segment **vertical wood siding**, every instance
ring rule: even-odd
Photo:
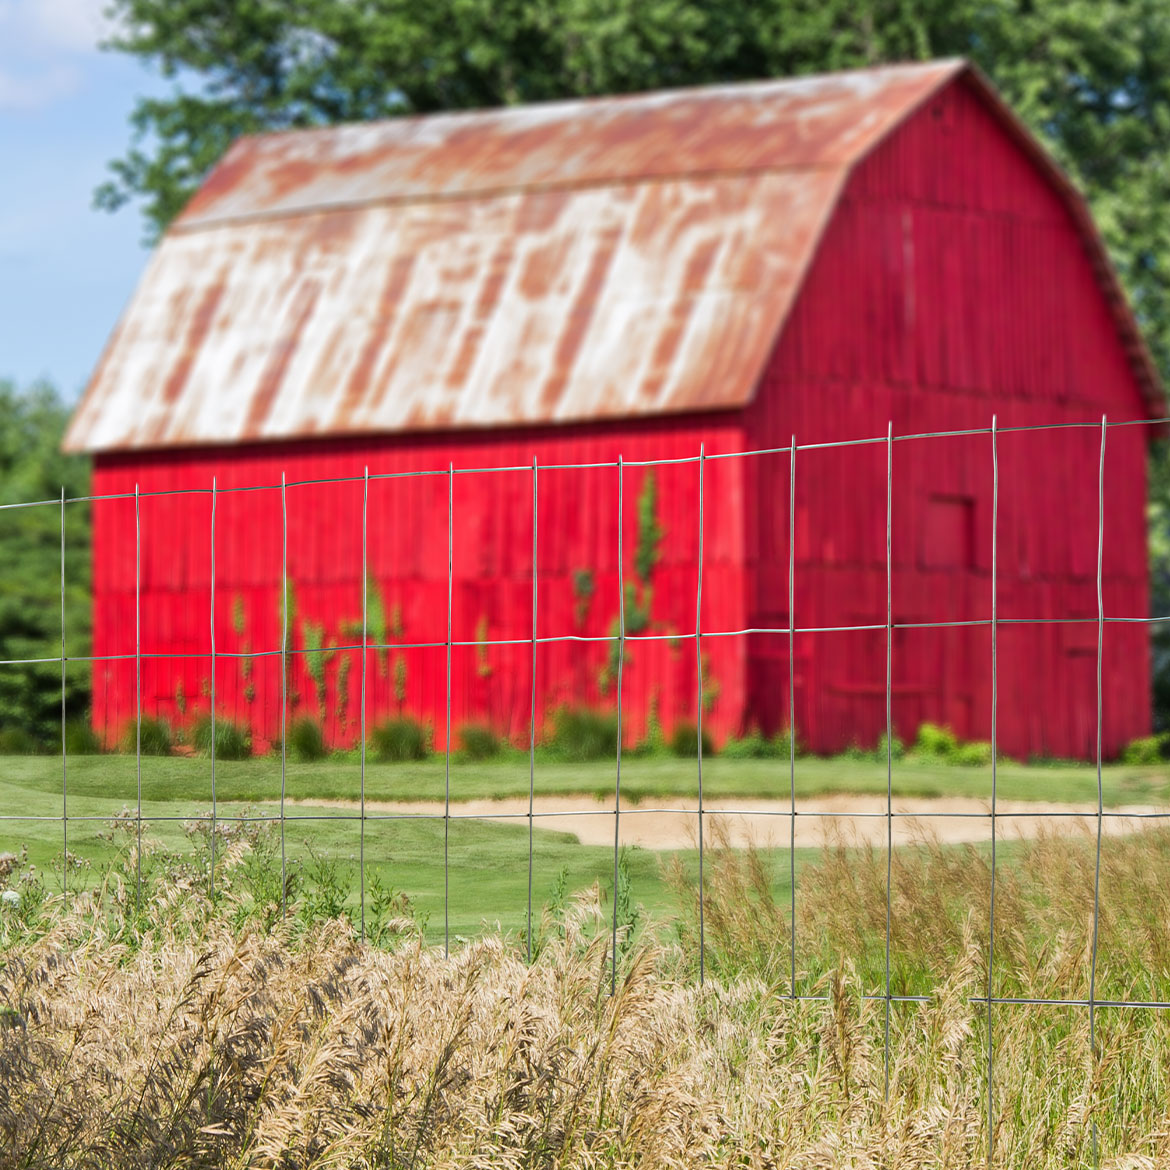
[[[401,440],[339,441],[97,459],[96,494],[200,488],[205,494],[142,498],[142,652],[171,655],[143,662],[143,712],[185,727],[210,706],[210,486],[216,476],[216,715],[247,723],[262,750],[280,733],[281,507],[279,491],[231,492],[236,487],[344,477],[455,468],[567,464],[685,458],[743,447],[735,418],[710,416],[704,421]],[[454,476],[453,641],[452,671],[453,727],[485,722],[517,742],[527,743],[531,680],[532,473],[525,470]],[[402,711],[429,722],[439,748],[445,743],[448,478],[443,475],[371,481],[369,499],[370,642],[441,644],[368,653],[369,724]],[[291,650],[325,646],[319,672],[299,653],[289,674],[290,719],[304,714],[320,720],[332,745],[352,746],[360,728],[360,650],[337,649],[361,643],[362,484],[293,486],[287,490]],[[643,738],[652,709],[668,734],[679,720],[694,720],[698,697],[694,648],[698,526],[698,467],[694,461],[654,468],[661,545],[647,580],[638,579],[638,501],[648,470],[626,468],[622,520],[628,623],[637,608],[648,614],[642,635],[680,635],[627,645],[623,705],[628,743]],[[543,471],[539,473],[538,636],[604,637],[614,631],[618,605],[617,471],[613,467]],[[95,655],[132,657],[94,664],[94,724],[111,743],[135,720],[134,507],[132,498],[95,504]],[[740,630],[744,620],[741,463],[719,459],[704,465],[703,629]],[[605,676],[609,643],[543,642],[536,658],[541,730],[559,705],[615,706],[614,680]],[[738,729],[745,701],[746,647],[742,638],[705,638],[707,725],[719,739]]]
[[[703,441],[709,453],[876,436],[959,429],[1060,423],[1143,417],[1141,397],[1077,229],[1066,208],[962,80],[931,101],[861,165],[849,183],[754,402],[742,415],[428,437],[322,441],[97,459],[95,491],[116,492],[220,488],[346,476],[456,468],[694,457]],[[1091,756],[1095,749],[1097,430],[1053,430],[1000,436],[999,617],[1085,618],[1082,624],[1004,625],[999,632],[999,745],[1011,755]],[[454,640],[517,640],[512,646],[456,648],[452,668],[453,726],[482,721],[522,743],[527,735],[531,672],[531,473],[455,476]],[[899,442],[893,449],[894,622],[985,621],[990,616],[991,450],[988,436]],[[886,450],[880,445],[802,452],[796,461],[796,626],[858,626],[885,621]],[[648,581],[636,581],[640,468],[627,470],[622,525],[630,611],[647,608],[646,633],[681,637],[629,645],[624,695],[628,742],[643,737],[652,712],[667,730],[696,714],[697,688],[693,643],[697,556],[697,466],[692,462],[656,468],[662,551]],[[279,732],[281,679],[280,646],[281,511],[278,491],[221,494],[218,504],[216,643],[216,686],[219,714],[248,723],[261,749]],[[143,711],[185,725],[209,708],[209,576],[210,500],[206,494],[142,500],[142,651],[172,655],[143,663]],[[788,455],[707,463],[703,628],[788,627]],[[546,471],[540,475],[539,634],[607,636],[617,613],[616,471]],[[369,499],[370,641],[442,643],[446,639],[447,481],[442,477],[373,481]],[[361,484],[288,489],[289,576],[295,605],[289,647],[353,645],[361,630]],[[875,743],[885,724],[885,631],[798,634],[793,665],[798,737],[818,752]],[[923,719],[948,724],[965,739],[990,735],[990,634],[985,626],[896,631],[892,690],[897,733],[910,740]],[[771,732],[788,721],[788,637],[782,633],[705,640],[708,724],[719,740],[755,722]],[[1106,471],[1105,605],[1110,616],[1147,614],[1144,430],[1111,430]],[[95,654],[134,655],[134,501],[95,505]],[[401,710],[427,719],[442,747],[447,689],[444,648],[371,650],[368,661],[370,724]],[[1144,625],[1108,625],[1105,642],[1105,751],[1111,755],[1150,727],[1148,637]],[[290,675],[290,714],[320,718],[333,745],[353,745],[359,729],[360,651],[332,649],[315,675],[299,654]],[[540,646],[536,673],[542,726],[561,704],[613,707],[607,644],[564,641]],[[94,664],[94,723],[110,742],[135,718],[133,657]]]
[[[756,446],[884,435],[888,419],[898,435],[988,426],[994,412],[1000,427],[1143,418],[1141,397],[1073,221],[1053,191],[1018,151],[968,87],[959,82],[926,106],[858,168],[845,194],[745,426]],[[1096,617],[1098,430],[1054,430],[1000,436],[999,618]],[[987,620],[990,616],[991,448],[988,436],[895,443],[893,470],[894,622]],[[885,621],[885,449],[879,445],[799,454],[796,501],[796,625],[820,627]],[[1096,624],[1004,626],[999,635],[999,743],[1010,755],[1090,756],[1095,752]],[[884,728],[885,632],[800,635],[794,661],[798,734],[817,751],[876,742]],[[894,638],[893,703],[896,732],[910,740],[923,719],[948,724],[963,738],[990,735],[990,633],[984,627],[898,631]],[[1107,615],[1141,617],[1148,613],[1144,428],[1110,430],[1106,471],[1105,604]],[[787,624],[788,457],[772,456],[754,463],[746,485],[751,624]],[[1104,742],[1109,755],[1150,728],[1147,628],[1113,623],[1105,628]],[[782,721],[787,697],[787,640],[759,636],[749,649],[750,714],[768,726]]]

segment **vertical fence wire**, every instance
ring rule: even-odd
[[[217,494],[216,477],[213,476],[211,492],[210,543],[210,641],[211,645],[210,672],[210,776],[212,811],[211,821],[209,887],[211,896],[214,897],[215,881],[217,818],[216,771],[216,648],[215,625],[216,543],[216,512]]]
[[[701,642],[701,616],[704,545],[704,474],[705,445],[701,443],[698,464],[698,554],[696,608],[696,639],[697,703],[696,732],[697,746],[699,882],[699,925],[700,945],[699,960],[700,986],[705,982],[705,938],[704,835],[702,723],[704,687]]]
[[[616,778],[615,783],[613,877],[613,910],[611,950],[611,995],[615,994],[618,959],[617,941],[618,913],[621,776],[623,736],[622,716],[623,712],[622,697],[625,639],[624,572],[623,532],[623,487],[624,473],[622,457],[619,453],[617,464],[618,476],[618,505],[617,550],[619,606],[618,655],[616,686],[617,712]]]
[[[369,471],[367,465],[364,470],[362,518],[362,635],[360,691],[360,818],[359,865],[360,905],[360,938],[365,941],[366,877],[365,870],[366,793],[367,680],[368,634],[368,513]]]
[[[282,919],[287,913],[287,894],[286,819],[287,757],[288,622],[288,524],[286,475],[282,471],[281,478],[282,543],[282,629],[281,652],[281,781],[279,818],[280,824],[281,868],[281,909]]]
[[[884,1081],[884,1096],[888,1102],[890,1071],[891,949],[892,901],[892,827],[893,823],[892,800],[892,644],[893,634],[892,611],[892,420],[888,425],[886,449],[887,506],[886,513],[886,629],[885,698],[887,765],[887,863],[886,886],[885,959]]]
[[[796,886],[795,863],[795,826],[796,822],[795,779],[796,724],[795,713],[794,677],[795,523],[796,443],[794,434],[791,438],[789,476],[788,593],[789,628],[788,633],[788,726],[790,778],[790,998],[795,999],[797,993],[796,984]]]
[[[531,694],[530,715],[530,751],[529,755],[530,775],[528,818],[529,841],[528,856],[527,922],[527,962],[532,962],[533,845],[534,784],[535,776],[536,705],[537,683],[537,634],[538,600],[537,592],[538,578],[537,562],[538,550],[538,463],[534,457],[532,468],[532,522],[533,526],[532,545],[532,580]]]
[[[452,669],[453,597],[453,463],[449,463],[448,481],[448,552],[447,593],[446,687],[444,843],[444,955],[449,958],[449,841],[450,819],[450,788]]]
[[[134,494],[135,508],[135,663],[136,685],[136,765],[137,787],[136,830],[136,909],[141,912],[142,888],[142,788],[141,743],[142,704],[141,683],[141,546],[140,491],[136,481]]]
[[[1098,946],[1103,816],[1102,747],[1104,599],[1103,594],[1103,555],[1105,518],[1104,505],[1104,484],[1107,426],[1107,416],[1103,414],[1101,424],[1100,454],[1098,484],[1098,528],[1096,578],[1097,604],[1096,715],[1096,755],[1097,811],[1091,962],[1089,1000],[1090,1056],[1094,1084],[1098,1058],[1095,1027],[1096,1019],[1096,982]],[[1094,1104],[1091,1100],[1091,1126],[1092,1156],[1095,1167],[1099,1162],[1098,1135]]]
[[[528,962],[532,963],[532,815],[536,802],[536,585],[536,545],[538,509],[537,486],[538,471],[535,458],[532,462],[532,686],[531,705],[528,718],[528,913],[526,935],[528,939]]]
[[[992,1167],[994,1156],[994,1056],[993,1031],[994,963],[996,868],[997,766],[997,714],[998,708],[997,635],[998,524],[999,482],[997,436],[997,416],[993,415],[991,425],[991,438],[993,489],[992,495],[991,582],[991,720],[990,735],[992,776],[990,817],[991,839],[991,857],[989,907],[989,942],[987,980],[987,1092],[988,1166]]]
[[[67,906],[68,880],[68,785],[66,727],[66,643],[65,592],[65,493],[62,485],[60,503],[60,607],[61,629],[61,728],[62,750],[62,819],[63,841],[62,866],[62,896],[63,908]]]

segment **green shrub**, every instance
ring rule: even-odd
[[[759,729],[753,727],[744,736],[730,739],[725,743],[719,754],[723,757],[733,759],[788,759],[790,754],[787,728],[771,738],[766,737]]]
[[[689,721],[682,721],[676,725],[671,736],[670,745],[673,754],[681,758],[696,757],[698,753],[698,735],[696,725]],[[702,734],[702,748],[704,757],[715,754],[713,744],[705,728]]]
[[[229,720],[217,718],[214,725],[215,757],[222,760],[241,760],[251,757],[251,737],[248,729]],[[196,750],[207,755],[211,755],[212,735],[211,716],[203,716],[196,723],[193,730],[193,743]]]
[[[1122,762],[1129,765],[1155,765],[1170,758],[1170,733],[1163,733],[1134,740],[1122,751]]]
[[[305,762],[317,761],[326,757],[328,753],[322,729],[317,721],[309,717],[295,719],[288,730],[288,748],[294,759]]]
[[[174,740],[172,730],[166,721],[154,717],[144,716],[141,719],[141,733],[139,738],[138,722],[132,719],[126,726],[121,739],[121,750],[128,754],[137,754],[140,745],[141,754],[147,756],[168,756],[172,753]]]
[[[948,760],[954,757],[959,747],[958,740],[950,729],[925,721],[919,727],[913,750],[917,755]]]
[[[959,744],[951,758],[951,762],[964,766],[989,766],[992,761],[992,753],[990,741],[972,741]]]
[[[0,730],[0,754],[17,755],[27,755],[37,753],[39,745],[34,737],[22,727],[7,727]]]
[[[408,716],[403,716],[387,721],[374,728],[370,738],[378,759],[385,762],[419,761],[426,758],[430,750],[430,737],[428,729],[418,721]]]
[[[617,744],[617,716],[587,709],[562,707],[554,715],[551,745],[555,753],[566,760],[579,761],[596,760],[616,756]]]
[[[802,754],[802,747],[798,734],[795,738],[794,751],[790,745],[790,730],[786,728],[776,734],[771,741],[775,750],[776,757],[786,759],[793,755],[798,756]]]
[[[67,722],[65,728],[65,750],[68,755],[94,755],[99,754],[103,751],[101,741],[85,718]]]
[[[502,749],[501,740],[489,727],[477,724],[466,724],[458,732],[462,754],[467,758],[473,760],[484,760],[498,756]]]
[[[839,754],[838,758],[860,762],[886,764],[888,759],[899,760],[905,757],[906,749],[902,740],[895,734],[892,744],[892,751],[887,751],[887,734],[883,731],[872,748],[864,747],[855,740]]]
[[[647,716],[645,737],[628,750],[623,746],[624,753],[637,758],[655,758],[669,755],[669,748],[664,736],[658,712],[657,696],[652,696],[649,710]]]

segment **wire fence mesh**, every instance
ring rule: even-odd
[[[885,435],[848,441],[800,444],[755,451],[708,452],[703,446],[692,456],[653,460],[520,465],[370,473],[349,477],[242,486],[220,486],[214,477],[208,487],[98,495],[0,504],[0,512],[56,507],[60,510],[61,656],[5,659],[0,668],[59,662],[61,675],[61,809],[59,817],[33,816],[11,808],[0,813],[9,837],[24,822],[60,820],[63,894],[69,895],[70,826],[105,818],[70,810],[70,760],[67,746],[66,673],[70,665],[132,660],[135,680],[135,828],[137,895],[142,896],[143,827],[168,818],[143,812],[143,662],[173,658],[208,658],[210,672],[210,893],[215,893],[217,829],[223,821],[279,826],[282,914],[289,890],[288,825],[300,822],[355,822],[358,827],[359,932],[365,937],[367,921],[367,826],[379,821],[441,820],[443,827],[443,948],[451,952],[451,825],[483,814],[460,811],[452,790],[452,655],[455,650],[528,645],[532,671],[528,716],[528,810],[493,814],[495,820],[521,819],[527,826],[527,897],[524,915],[527,955],[532,960],[535,824],[561,817],[613,817],[610,988],[617,986],[619,947],[618,887],[622,816],[693,814],[698,849],[698,978],[707,979],[704,895],[705,822],[710,815],[704,803],[704,642],[768,634],[787,644],[788,809],[719,807],[720,817],[739,813],[788,819],[789,929],[787,995],[793,999],[817,998],[800,988],[797,928],[797,819],[838,818],[838,809],[797,808],[796,638],[800,635],[872,632],[884,638],[885,808],[852,812],[855,818],[885,819],[886,867],[883,992],[865,997],[884,1003],[884,1064],[887,1095],[891,1070],[891,1008],[898,1003],[928,1003],[930,996],[897,994],[893,977],[894,822],[907,815],[895,807],[894,639],[900,630],[987,629],[991,704],[988,806],[986,812],[938,810],[938,818],[986,818],[989,827],[990,871],[986,994],[972,1001],[986,1008],[988,1159],[995,1158],[995,1009],[1023,1005],[1083,1008],[1088,1012],[1091,1052],[1097,1053],[1097,1009],[1108,1007],[1166,1010],[1170,1000],[1097,997],[1102,835],[1109,818],[1152,819],[1170,817],[1166,811],[1120,811],[1105,808],[1103,781],[1104,656],[1107,626],[1166,623],[1170,615],[1106,614],[1104,583],[1106,556],[1106,440],[1114,428],[1163,426],[1168,419],[999,427],[994,416],[988,427],[896,436],[890,423]],[[999,633],[1007,627],[1063,624],[1095,627],[1095,862],[1088,997],[1033,998],[997,994],[996,949],[999,669]],[[290,645],[289,491],[344,483],[361,487],[361,637],[331,648],[360,653],[360,782],[357,811],[307,812],[288,808],[289,659],[325,651]],[[1096,496],[1095,617],[1055,614],[1003,617],[999,611],[1000,445],[1004,435],[1059,430],[1099,432]],[[960,437],[987,439],[986,472],[991,481],[990,568],[987,615],[943,621],[895,621],[894,456],[896,445]],[[885,446],[884,615],[874,611],[872,620],[825,626],[796,624],[798,456],[836,448],[852,449]],[[714,461],[766,458],[787,459],[787,624],[708,630],[703,626],[705,506],[704,470]],[[443,813],[371,811],[367,803],[368,669],[369,654],[409,648],[442,651],[446,658]],[[504,473],[530,474],[532,519],[531,630],[529,637],[456,639],[453,619],[458,518],[455,507],[456,478]],[[617,506],[617,622],[611,633],[541,632],[538,583],[541,475],[590,470],[615,475]],[[612,808],[538,808],[541,705],[538,648],[557,643],[612,644],[615,653],[614,702],[617,729]],[[371,640],[369,512],[372,482],[419,477],[446,477],[446,637],[440,641]],[[697,809],[668,804],[627,808],[622,805],[623,709],[627,647],[636,643],[694,641],[696,748],[694,777]],[[629,551],[622,543],[626,477],[629,469],[692,465],[697,484],[694,629],[628,629],[626,563]],[[202,495],[209,500],[210,616],[207,651],[142,649],[142,503],[154,497]],[[66,656],[66,508],[129,499],[134,507],[134,651]],[[217,507],[226,495],[278,491],[281,517],[280,647],[225,650],[216,643]],[[280,790],[277,810],[255,814],[221,810],[216,787],[216,660],[278,658],[280,667]],[[1013,817],[1080,818],[1079,812],[1045,810],[1012,813]],[[199,817],[185,814],[172,819],[189,823]]]

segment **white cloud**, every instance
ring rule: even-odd
[[[112,24],[103,11],[109,0],[0,0],[0,35],[9,46],[30,55],[56,51],[74,53],[92,51],[111,32]]]
[[[23,75],[0,67],[0,110],[30,110],[42,108],[63,97],[68,96],[76,91],[81,81],[81,71],[71,64],[59,64],[48,67],[30,75]]]

